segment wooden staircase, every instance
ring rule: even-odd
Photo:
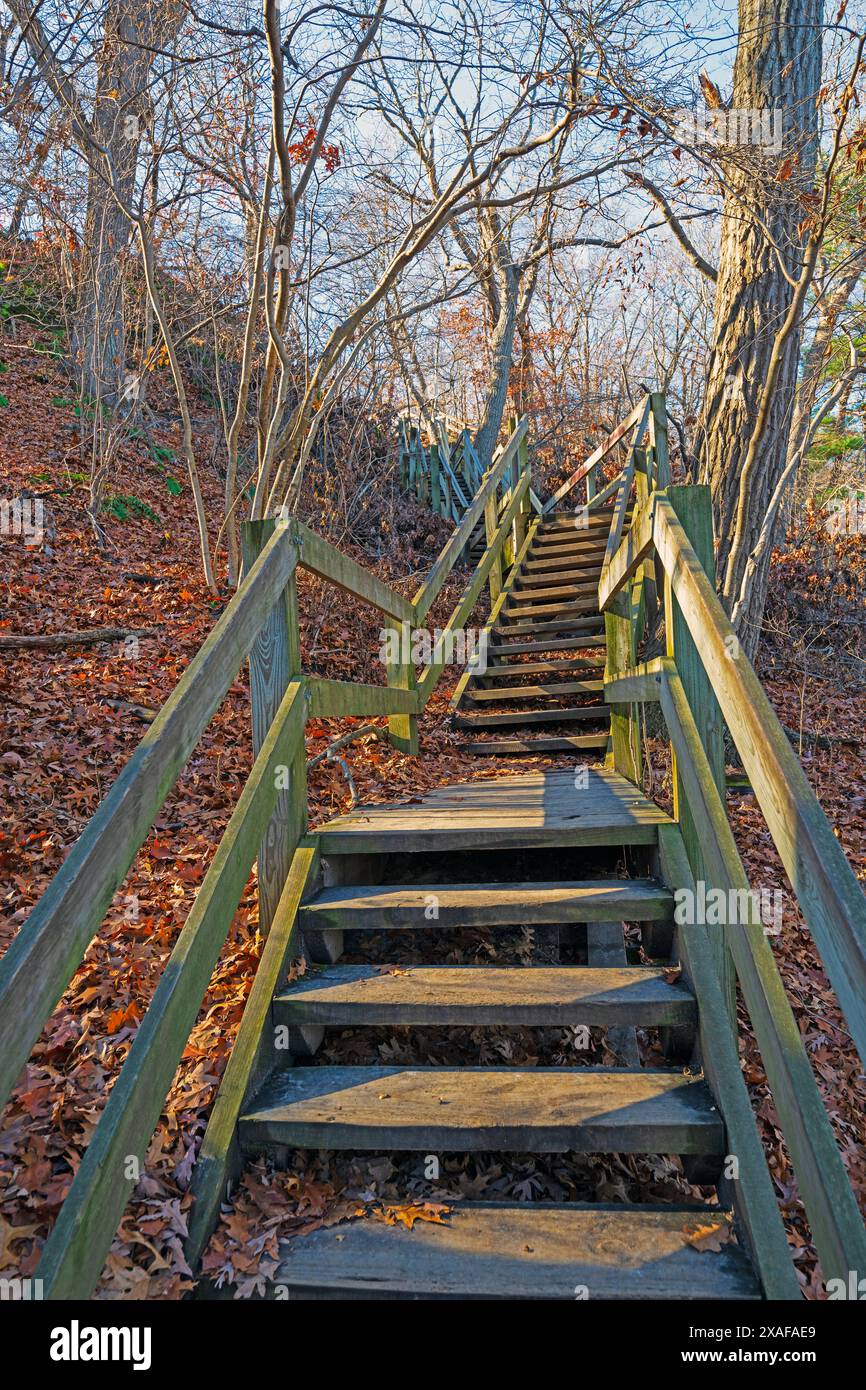
[[[452,702],[455,726],[467,732],[467,749],[474,754],[483,755],[601,751],[608,746],[610,708],[604,703],[605,626],[598,604],[598,590],[612,514],[610,506],[594,512],[562,512],[538,519],[530,528],[524,546],[504,584],[485,631],[484,659],[480,667],[470,668],[456,688]]]
[[[274,1066],[240,1118],[238,1133],[243,1154],[283,1162],[295,1148],[430,1155],[583,1153],[680,1155],[694,1180],[713,1186],[728,1145],[723,1121],[701,1070],[683,1067],[697,1039],[697,1004],[690,985],[666,967],[674,941],[672,893],[659,874],[658,830],[673,823],[619,775],[596,768],[578,791],[571,771],[444,787],[412,805],[363,808],[323,826],[317,836],[323,869],[299,914],[307,949],[323,964],[274,995],[271,1023],[284,1026],[301,1054]],[[363,1218],[284,1243],[271,1285],[296,1297],[458,1297],[595,1298],[756,1298],[761,1291],[746,1250],[731,1241],[710,1256],[691,1245],[689,1234],[706,1225],[727,1229],[730,1212],[709,1193],[694,1206],[460,1202],[440,1224],[407,1230]],[[391,1026],[586,1028],[605,1030],[611,1059],[630,1065],[557,1067],[333,1066],[314,1062],[326,1030]],[[513,927],[539,928],[548,955],[569,941],[576,964],[454,966],[446,963],[450,928],[470,925],[488,931],[493,944]],[[669,1066],[641,1066],[636,1030],[663,1030],[672,1057]],[[389,934],[388,963],[340,963],[344,951],[358,953],[370,932]],[[406,934],[430,928],[430,903],[437,913],[430,964],[408,964]],[[641,923],[646,947],[666,955],[648,965],[628,959],[623,923]],[[640,868],[632,878],[598,871],[599,860],[621,865],[624,849]],[[421,882],[414,863],[437,855],[442,878]],[[518,851],[523,851],[519,881],[496,879]],[[552,884],[541,879],[553,847],[563,876]],[[463,881],[467,863],[477,871],[474,881]]]
[[[702,1189],[696,1204],[455,1201],[444,1222],[403,1229],[361,1217],[285,1242],[269,1291],[308,1298],[799,1298],[799,1284],[740,1065],[737,987],[760,1056],[825,1282],[866,1279],[866,1230],[726,813],[724,725],[736,748],[853,1042],[866,1064],[866,898],[714,593],[712,513],[707,489],[670,486],[664,396],[643,399],[540,510],[531,490],[526,420],[516,422],[414,599],[397,592],[291,515],[244,524],[244,581],[0,961],[0,1105],[17,1089],[31,1052],[214,713],[249,656],[254,763],[69,1187],[36,1269],[46,1300],[87,1299],[96,1286],[199,1014],[254,862],[263,948],[193,1169],[185,1256],[194,1272],[245,1163],[264,1154],[280,1165],[296,1147],[420,1156],[504,1154],[666,1155],[681,1159],[686,1180]],[[606,747],[605,766],[502,777],[445,787],[397,805],[363,806],[309,833],[305,733],[308,720],[385,718],[393,746],[410,755],[421,751],[418,722],[448,666],[446,637],[465,630],[486,583],[491,591],[490,671],[468,669],[455,692],[456,718],[485,752]],[[303,670],[295,571],[304,570],[374,607],[396,636],[420,628],[483,519],[486,546],[423,671],[397,642],[380,684],[325,679]],[[476,1065],[471,1050],[462,1065],[319,1065],[326,1033],[404,1027],[601,1029],[600,1067],[572,1048],[568,1065]],[[643,795],[643,704],[652,704],[668,738],[674,819]],[[490,964],[455,963],[447,937],[466,927],[495,952]],[[452,504],[458,491],[433,445],[426,455],[431,494]],[[668,656],[641,663],[637,653],[663,602]],[[587,482],[586,528],[555,510],[580,482]],[[622,472],[605,483],[597,469],[616,449],[626,453]],[[711,891],[727,905],[723,924],[697,908]],[[410,483],[426,477],[415,448],[403,459]],[[530,965],[508,942],[531,935]],[[299,979],[289,967],[303,955],[312,965]]]

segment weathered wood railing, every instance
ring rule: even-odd
[[[734,984],[737,979],[749,1013],[826,1278],[866,1274],[866,1234],[758,909],[735,843],[726,812],[723,720],[737,749],[861,1058],[866,1062],[866,898],[717,597],[713,581],[713,533],[711,503],[707,487],[670,487],[664,397],[647,396],[546,506],[559,505],[576,484],[619,446],[627,446],[626,464],[613,480],[576,508],[576,520],[614,496],[613,516],[599,587],[599,605],[605,616],[607,651],[604,698],[612,705],[611,764],[637,784],[643,771],[640,706],[658,702],[671,744],[677,836],[661,836],[662,867],[675,885],[721,889],[736,907],[722,926],[690,921],[679,930],[684,967],[706,977],[708,960],[720,992],[725,1039],[717,1032],[704,1038],[704,1063],[711,1085],[730,1088],[736,1078],[725,1074],[724,1056],[737,1065],[729,1043],[736,1029]],[[666,656],[639,664],[638,654],[660,587],[664,590]],[[773,1224],[746,1218],[759,1263],[773,1260],[761,1243],[761,1231]],[[629,502],[634,508],[627,531],[624,522]],[[731,1135],[731,1107],[723,1106]],[[698,989],[702,1014],[707,993]]]
[[[417,752],[417,716],[430,698],[445,664],[446,637],[466,621],[486,580],[496,598],[504,557],[520,548],[528,509],[529,478],[525,421],[520,421],[501,447],[421,589],[410,601],[289,515],[244,526],[244,578],[233,599],[0,962],[0,1105],[5,1105],[49,1016],[68,985],[190,755],[246,659],[250,658],[254,765],[115,1083],[48,1241],[38,1269],[47,1298],[86,1297],[96,1284],[114,1233],[143,1166],[148,1147],[254,861],[258,863],[259,916],[266,943],[196,1165],[188,1255],[193,1261],[202,1250],[235,1167],[234,1134],[239,1109],[261,1071],[264,1025],[275,989],[294,952],[298,906],[317,866],[316,846],[308,840],[304,729],[309,717],[384,716],[395,745]],[[378,609],[406,641],[382,686],[312,678],[302,672],[296,585],[296,569],[305,568]],[[420,678],[412,661],[411,629],[422,626],[480,517],[486,517],[487,545]]]

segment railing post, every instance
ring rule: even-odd
[[[397,661],[387,663],[387,682],[390,689],[416,690],[416,673],[412,653],[413,631],[408,621],[404,621],[399,627],[393,626],[386,631],[386,640],[392,647],[396,645],[398,654]],[[405,754],[417,755],[419,751],[418,718],[415,714],[396,714],[390,716],[388,722],[389,740],[394,747]]]
[[[515,558],[520,554],[525,540],[527,525],[527,519],[531,509],[531,504],[529,494],[529,487],[527,487],[514,523],[514,550]],[[517,468],[515,474],[515,485],[522,474],[530,474],[530,465],[528,441],[525,436],[518,447],[517,462]]]
[[[429,455],[430,465],[430,505],[435,514],[440,514],[442,509],[441,504],[439,451],[438,444],[434,442],[430,445]]]
[[[668,488],[670,481],[670,474],[667,417],[664,393],[651,393],[650,431],[650,443],[653,450],[654,459],[655,489]]]
[[[253,756],[258,753],[289,684],[301,676],[301,661],[296,578],[294,573],[269,613],[249,653]],[[286,880],[297,843],[307,829],[307,799],[305,750],[302,742],[291,763],[282,773],[283,783],[272,816],[260,846],[257,863],[260,930],[266,936],[274,916]],[[273,533],[277,523],[275,517],[245,522],[241,526],[243,570],[247,574]]]
[[[611,767],[636,785],[641,784],[641,763],[638,707],[634,704],[612,704],[611,711],[610,750],[606,759],[606,766]],[[636,664],[636,647],[630,601],[628,616],[615,612],[605,612],[606,659],[604,679],[607,683]],[[625,590],[626,597],[630,600],[631,584]]]
[[[721,801],[725,805],[725,765],[722,715],[710,681],[685,620],[671,591],[670,580],[665,581],[665,606],[667,654],[673,658],[698,730]],[[669,500],[695,552],[711,582],[715,582],[715,567],[712,506],[709,486],[672,486],[668,490]],[[674,816],[678,820],[695,880],[708,881],[709,876],[701,843],[672,751],[672,766],[674,797]],[[735,972],[732,958],[726,946],[723,927],[708,928],[718,975],[732,1029],[736,1030]]]
[[[485,501],[484,515],[486,546],[491,545],[498,529],[497,488],[493,488]],[[489,573],[489,587],[491,603],[495,603],[501,593],[503,576],[502,571],[502,557],[500,552],[494,560]]]

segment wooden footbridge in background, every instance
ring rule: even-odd
[[[249,655],[255,764],[78,1170],[38,1268],[48,1298],[89,1296],[134,1186],[127,1158],[144,1157],[252,865],[256,861],[264,949],[193,1173],[188,1257],[194,1268],[245,1161],[266,1154],[279,1164],[296,1148],[436,1154],[501,1153],[674,1154],[707,1196],[702,1205],[457,1202],[443,1222],[410,1230],[360,1219],[286,1242],[272,1284],[301,1297],[540,1298],[798,1298],[798,1283],[738,1059],[735,982],[750,1018],[826,1278],[866,1277],[866,1234],[726,815],[722,732],[728,726],[860,1055],[866,1060],[866,900],[714,593],[712,517],[704,488],[670,486],[664,398],[649,395],[543,508],[531,492],[525,422],[520,422],[458,511],[456,528],[420,591],[410,602],[289,516],[245,527],[245,577],[238,592],[0,964],[0,1097],[4,1102],[198,739]],[[469,550],[471,573],[447,631],[464,628],[486,583],[490,585],[489,666],[467,669],[454,694],[456,720],[485,755],[532,750],[563,752],[563,768],[446,786],[403,805],[365,806],[307,832],[304,729],[307,718],[387,716],[394,744],[418,753],[417,718],[445,669],[445,637],[425,670],[395,662],[383,687],[317,679],[304,674],[297,622],[296,569],[305,568],[375,606],[397,630],[422,626],[448,575]],[[612,1065],[561,1067],[328,1066],[317,1061],[325,1030],[406,1025],[603,1028]],[[438,931],[469,924],[495,934],[529,926],[546,946],[543,964],[473,966],[406,964],[406,941],[432,921]],[[641,792],[645,705],[657,705],[672,748],[676,805],[672,818]],[[386,934],[392,970],[346,962],[346,932]],[[721,927],[674,909],[701,900],[697,887],[722,889],[733,908]],[[730,1224],[736,1236],[709,1254],[688,1238],[695,1227]],[[667,655],[640,662],[641,642],[664,609]],[[636,1029],[659,1039],[651,1063],[642,1057]],[[287,984],[291,962],[303,953],[313,966]],[[473,561],[470,544],[481,528],[485,542]],[[569,520],[564,505],[586,486]]]

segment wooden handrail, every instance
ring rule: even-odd
[[[44,1250],[37,1270],[48,1298],[79,1297],[97,1281],[117,1225],[145,1160],[146,1151],[188,1039],[277,798],[278,768],[288,765],[303,736],[305,715],[303,682],[290,684],[157,986]]]
[[[584,478],[589,474],[624,437],[633,427],[643,420],[642,434],[646,427],[651,396],[644,396],[626,418],[605,439],[548,500],[543,506],[542,514],[548,513]],[[640,437],[635,443],[640,443]]]
[[[299,555],[282,523],[204,643],[0,961],[0,1107],[4,1106],[44,1025],[62,995],[182,769],[240,669],[267,614],[290,579]]]
[[[688,857],[714,885],[750,904],[751,892],[727,816],[722,789],[706,751],[722,731],[712,721],[703,691],[727,724],[861,1058],[866,1062],[866,899],[716,594],[715,589],[678,514],[706,518],[701,544],[712,559],[711,516],[705,488],[705,513],[688,501],[702,489],[676,488],[677,510],[671,502],[664,400],[651,396],[650,442],[631,526],[623,538],[616,531],[635,474],[635,453],[608,489],[619,494],[599,587],[599,605],[609,616],[608,651],[604,699],[625,712],[642,702],[658,701],[665,718],[683,803],[674,812],[693,826]],[[752,908],[753,916],[726,922],[723,937],[730,955],[711,946],[717,972],[733,959],[826,1277],[848,1277],[848,1270],[866,1271],[866,1232],[763,926]],[[635,594],[652,555],[666,581],[668,658],[633,664],[643,624]],[[708,727],[700,730],[680,673],[679,655],[687,664],[697,702],[702,701]],[[617,768],[637,781],[636,763],[618,755],[613,743]],[[681,927],[682,949],[687,954],[690,927]],[[683,882],[683,862],[678,863],[674,881]],[[621,657],[630,650],[632,665]]]
[[[466,512],[460,525],[452,534],[424,583],[414,597],[414,618],[417,626],[422,623],[463,551],[484,510],[485,504],[489,498],[494,496],[498,487],[515,457],[520,444],[526,434],[527,423],[524,417],[495,458],[486,475],[482,485]]]

